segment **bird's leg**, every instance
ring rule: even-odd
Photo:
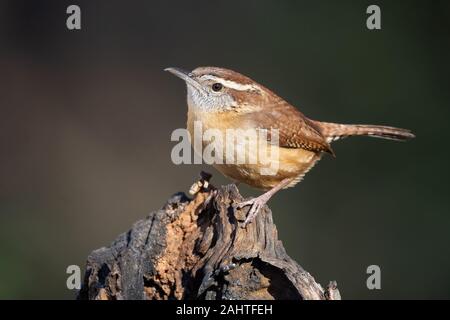
[[[250,206],[250,210],[249,210],[245,221],[243,225],[244,228],[256,217],[258,213],[274,194],[288,185],[292,180],[292,178],[285,178],[281,182],[271,189],[263,194],[257,197],[247,201],[242,202],[237,205],[238,208],[242,208],[246,206]]]

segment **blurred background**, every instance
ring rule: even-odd
[[[407,299],[450,298],[450,215],[448,150],[450,105],[449,69],[450,2],[446,1],[214,1],[0,1],[0,298],[73,299],[76,293],[66,288],[66,266],[74,264],[83,266],[91,250],[107,245],[136,221],[162,206],[173,193],[188,190],[202,168],[214,174],[212,182],[217,185],[230,183],[211,167],[171,164],[170,152],[175,143],[170,141],[172,130],[185,127],[186,116],[185,87],[182,81],[163,71],[165,67],[176,66],[188,69],[206,65],[226,67],[247,75],[276,92],[313,119],[335,122],[385,124],[412,129],[417,136],[415,140],[403,143],[364,138],[350,138],[333,145],[338,158],[325,157],[297,187],[277,194],[270,203],[281,239],[290,255],[324,285],[336,279],[344,299]],[[382,14],[382,31],[369,31],[366,27],[366,8],[371,4],[380,5]],[[69,31],[66,27],[66,9],[71,3],[81,6],[81,31]],[[366,268],[373,263],[381,267],[381,290],[368,290]],[[244,196],[256,195],[257,191],[241,186]]]

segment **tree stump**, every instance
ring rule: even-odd
[[[78,295],[78,299],[100,299],[104,300],[125,299],[181,299],[185,300],[202,299],[214,300],[295,299],[341,299],[335,282],[331,282],[325,290],[298,264],[288,256],[281,242],[277,237],[277,230],[273,222],[271,211],[267,206],[261,211],[253,222],[242,228],[248,208],[236,209],[235,205],[244,200],[235,185],[227,185],[216,189],[209,183],[210,175],[203,172],[200,180],[191,187],[190,193],[194,195],[192,200],[183,193],[178,193],[171,197],[161,210],[150,213],[146,218],[135,223],[129,231],[121,235],[108,247],[103,247],[92,252],[88,258],[83,285]]]

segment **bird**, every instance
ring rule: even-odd
[[[280,190],[294,186],[301,181],[306,173],[326,154],[336,157],[330,143],[351,136],[365,136],[400,141],[408,140],[416,136],[409,130],[384,125],[344,124],[318,121],[308,118],[295,107],[269,89],[241,73],[225,68],[206,66],[189,71],[174,67],[163,69],[185,81],[187,88],[187,129],[192,137],[195,133],[195,126],[198,122],[204,130],[214,130],[226,136],[227,130],[235,130],[242,133],[246,130],[263,131],[270,134],[259,135],[255,145],[244,145],[242,138],[232,141],[236,154],[255,155],[258,148],[268,148],[278,157],[269,159],[270,165],[277,169],[273,174],[263,174],[261,161],[251,162],[235,162],[225,161],[225,152],[219,153],[219,161],[212,165],[224,175],[236,182],[240,182],[264,191],[261,195],[239,203],[236,208],[249,207],[243,226],[244,227],[251,223],[267,202]],[[198,148],[191,137],[195,152],[200,152]],[[276,139],[271,139],[270,132],[276,132]],[[205,146],[207,142],[201,141],[200,146]],[[226,143],[222,142],[221,148]]]

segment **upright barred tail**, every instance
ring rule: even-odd
[[[373,137],[392,140],[399,141],[403,141],[416,137],[410,130],[399,128],[386,126],[372,125],[350,125],[340,124],[321,122],[316,122],[321,129],[321,133],[325,136],[328,142],[330,142],[350,136],[356,136],[360,135]]]

